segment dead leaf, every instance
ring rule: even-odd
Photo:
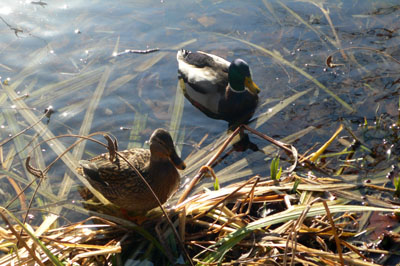
[[[339,66],[343,66],[345,64],[336,64],[332,62],[333,60],[333,56],[331,55],[327,57],[326,61],[326,65],[330,68],[334,68]]]
[[[197,21],[202,25],[205,27],[208,27],[216,23],[216,19],[212,17],[204,16],[197,19]]]

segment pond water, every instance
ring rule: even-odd
[[[302,153],[327,141],[341,123],[362,136],[372,134],[363,141],[371,150],[375,147],[384,154],[389,148],[393,155],[397,154],[396,136],[377,129],[373,132],[358,131],[361,125],[391,124],[397,121],[399,101],[399,21],[400,7],[397,1],[213,1],[209,0],[187,1],[170,0],[160,1],[19,1],[3,0],[0,9],[0,74],[3,84],[1,95],[2,112],[0,133],[3,139],[34,123],[48,106],[53,106],[55,112],[44,129],[30,129],[14,142],[18,154],[10,170],[25,180],[31,179],[21,165],[33,146],[44,139],[64,134],[87,134],[98,131],[107,131],[118,138],[120,149],[142,146],[155,128],[164,127],[171,131],[183,158],[202,150],[211,153],[218,138],[227,136],[227,122],[209,119],[183,98],[177,87],[177,68],[176,53],[178,49],[200,50],[216,54],[230,61],[235,58],[244,58],[251,67],[254,81],[261,87],[259,107],[250,126],[278,140],[297,134],[290,142]],[[244,179],[257,174],[268,177],[270,159],[280,152],[274,148],[268,155],[250,150],[231,153],[216,168],[217,173],[223,174],[224,168],[242,160],[242,164],[232,168],[222,184]],[[48,173],[53,195],[72,197],[64,190],[66,185],[64,162],[59,161]],[[55,158],[54,144],[42,145],[32,162],[38,167],[45,167],[40,159],[43,155],[47,164]],[[72,156],[74,162],[105,151],[103,147],[89,142]],[[157,53],[112,55],[130,49],[145,49],[160,48]],[[385,172],[396,160],[393,156],[386,160],[378,160],[372,165]],[[270,144],[250,134],[250,138],[260,149]],[[186,180],[191,178],[199,167],[194,164],[183,174]],[[329,152],[338,152],[344,149],[343,142],[335,142]],[[361,168],[359,178],[370,178],[369,169]],[[59,139],[65,148],[75,140]],[[11,187],[2,200],[8,201],[13,194]],[[336,168],[342,162],[336,159],[329,167]],[[16,93],[22,99],[15,99],[6,88]],[[342,137],[351,141],[347,131]],[[71,174],[71,179],[79,183],[77,177]],[[10,142],[4,151],[11,152]],[[197,158],[195,162],[205,162]]]

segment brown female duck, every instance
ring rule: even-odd
[[[153,195],[146,185],[136,173],[123,159],[116,157],[113,162],[109,162],[110,155],[107,153],[93,158],[88,161],[82,160],[80,164],[82,168],[83,175],[95,189],[111,202],[127,211],[147,211],[158,206],[157,202]],[[165,129],[157,129],[152,134],[149,142],[150,150],[146,149],[136,148],[119,152],[134,165],[150,185],[161,202],[164,203],[178,188],[180,181],[180,176],[177,169],[181,170],[185,169],[185,164],[177,154],[170,134]]]

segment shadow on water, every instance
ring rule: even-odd
[[[43,140],[64,134],[76,134],[85,135],[97,131],[109,132],[118,138],[121,150],[136,147],[148,147],[146,142],[155,128],[164,127],[170,131],[179,152],[189,167],[183,172],[182,185],[188,182],[228,135],[226,122],[208,118],[186,100],[177,86],[177,72],[176,51],[182,48],[209,52],[227,59],[242,58],[249,63],[254,81],[260,86],[260,104],[249,126],[278,140],[286,138],[301,153],[310,153],[326,142],[341,124],[346,128],[330,146],[317,163],[331,176],[340,175],[345,181],[361,183],[366,180],[392,188],[398,174],[392,174],[398,165],[399,145],[399,78],[400,60],[398,22],[400,9],[396,1],[367,1],[361,6],[358,1],[333,1],[322,3],[311,1],[205,1],[186,2],[171,0],[155,2],[143,1],[92,1],[18,2],[5,0],[0,8],[0,74],[2,85],[0,92],[0,136],[5,140],[37,121],[45,108],[51,105],[55,111],[49,124],[41,123],[2,147],[2,174],[16,180],[18,186],[5,177],[1,181],[0,202],[7,202],[32,180],[23,165],[32,148]],[[250,134],[221,157],[214,169],[223,186],[245,180],[256,175],[268,178],[271,159],[281,154],[283,167],[291,166],[291,158],[259,138]],[[52,167],[37,194],[46,204],[79,198],[76,187],[83,181],[73,173],[78,161],[106,151],[103,146],[88,142],[76,147]],[[42,144],[32,154],[33,164],[41,170],[75,140],[69,137]],[[158,52],[146,54],[124,54],[116,57],[112,54],[131,49],[145,49],[160,48]],[[66,220],[81,220],[81,214],[67,208],[65,215]],[[202,190],[201,185],[211,187],[213,183],[210,179],[204,179],[196,191]],[[22,205],[17,200],[11,207],[20,210]],[[28,189],[26,197],[32,196],[34,190]],[[41,206],[38,200],[32,206]],[[298,168],[300,172],[309,170]]]

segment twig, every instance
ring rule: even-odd
[[[298,230],[297,230],[304,221],[307,216],[307,214],[313,204],[320,201],[321,200],[320,198],[316,198],[309,204],[308,204],[299,217],[296,222],[293,226],[291,232],[288,234],[284,252],[283,261],[283,265],[287,265],[287,258],[289,245],[289,241],[291,243],[292,251],[291,265],[294,265],[295,254],[297,247],[297,236]],[[292,240],[289,239],[292,238]]]
[[[19,243],[23,243],[22,244],[26,249],[30,255],[35,261],[37,263],[40,265],[44,266],[44,265],[41,261],[35,254],[34,250],[31,249],[28,245],[16,231],[13,226],[8,220],[4,214],[4,212],[3,214],[4,208],[3,211],[0,212],[0,214],[5,223],[8,225],[8,229],[10,229],[10,230],[18,240]]]
[[[257,176],[255,176],[245,182],[237,188],[222,199],[218,201],[214,204],[207,210],[199,214],[192,218],[192,220],[197,219],[205,215],[209,212],[215,208],[220,204],[225,201],[229,198],[236,194],[237,192],[250,183],[255,179],[253,178],[258,178],[256,179],[257,181],[259,177]],[[177,210],[178,209],[182,206],[178,206]],[[183,205],[182,207],[184,207]]]
[[[346,47],[348,48],[343,48],[336,51],[329,55],[331,58],[334,54],[338,53],[342,53],[340,52],[343,51],[355,49],[363,50],[372,51],[376,53],[381,54],[397,63],[398,64],[400,64],[400,61],[389,54],[385,52],[381,51],[380,50],[368,47]]]
[[[142,54],[147,54],[155,52],[161,50],[158,48],[151,48],[153,49],[140,50],[130,49],[126,49],[125,51],[118,53],[114,54],[114,56],[119,56],[124,55],[129,53]]]
[[[204,175],[207,169],[207,168],[202,167],[198,172],[194,178],[192,179],[187,188],[183,193],[179,199],[177,203],[178,204],[182,203],[186,198],[191,191],[198,182]],[[241,126],[240,126],[235,129],[235,130],[225,141],[222,145],[221,147],[215,155],[204,165],[210,167],[218,157],[225,149],[232,140],[239,132],[241,128]]]
[[[200,169],[195,176],[191,181],[186,189],[182,194],[177,203],[178,204],[182,203],[186,198],[195,186],[213,164],[215,161],[222,153],[235,136],[240,133],[244,129],[245,129],[258,136],[268,141],[282,149],[292,154],[300,159],[306,161],[310,166],[315,165],[309,160],[308,160],[301,155],[294,153],[292,149],[286,146],[292,146],[276,140],[249,127],[249,126],[243,124],[238,126],[224,142],[220,148],[214,156],[206,163],[204,167],[200,168]],[[295,165],[290,169],[294,169],[296,165]]]
[[[337,249],[341,263],[341,265],[345,265],[344,263],[342,251],[341,244],[340,244],[341,242],[338,236],[336,228],[327,204],[325,200],[322,201],[322,202],[327,213],[327,216],[329,220],[333,233],[335,240],[337,248]]]
[[[45,112],[36,122],[29,126],[24,129],[13,136],[12,136],[5,140],[0,143],[0,147],[4,145],[15,138],[22,134],[39,123],[43,118],[48,117],[49,117],[49,113],[50,115],[53,111],[54,112],[51,107],[47,108],[46,108]]]

